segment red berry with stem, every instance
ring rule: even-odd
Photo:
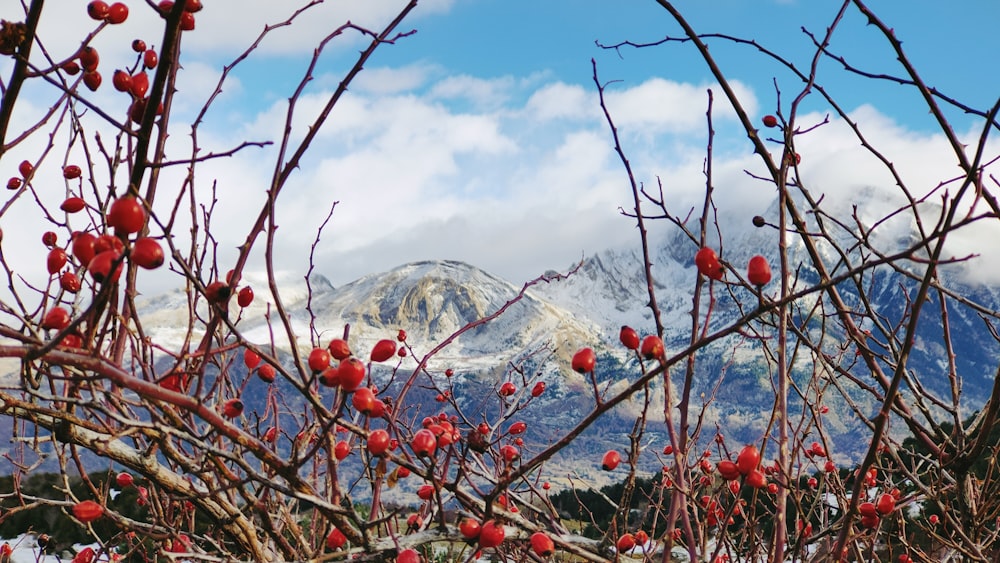
[[[760,255],[756,255],[751,258],[748,265],[747,276],[750,282],[759,287],[765,285],[771,281],[772,275],[771,269],[766,259]]]
[[[146,213],[143,206],[136,197],[130,196],[124,196],[115,200],[112,204],[107,216],[107,222],[110,227],[127,234],[131,234],[139,232],[146,225]]]
[[[348,457],[351,451],[351,447],[349,443],[341,440],[336,443],[334,449],[334,454],[337,460],[341,461]]]
[[[431,430],[425,428],[420,430],[415,433],[411,441],[411,447],[415,455],[422,457],[429,457],[433,455],[437,445],[437,438]]]
[[[128,72],[118,69],[114,71],[112,78],[112,84],[115,90],[121,92],[130,92],[132,85],[132,77]]]
[[[149,87],[149,80],[148,75],[143,71],[141,71],[130,77],[130,90],[134,97],[138,99],[144,99]]]
[[[661,338],[655,335],[648,335],[642,340],[640,351],[641,355],[646,359],[663,359],[665,356],[665,347]]]
[[[48,330],[62,330],[69,326],[71,319],[69,312],[64,308],[60,306],[57,306],[48,311],[42,320],[41,327]]]
[[[533,551],[538,555],[542,557],[549,557],[554,553],[555,549],[554,542],[548,535],[540,531],[534,533],[530,538],[530,543]]]
[[[345,391],[352,391],[358,387],[364,379],[366,372],[365,365],[358,359],[352,357],[340,362],[337,369],[337,373],[339,384]]]
[[[270,364],[262,364],[257,371],[258,377],[263,381],[269,383],[274,381],[276,377],[276,369]]]
[[[496,547],[502,543],[505,538],[505,530],[503,524],[493,520],[489,520],[482,524],[478,538],[480,548],[491,548]]]
[[[115,25],[123,23],[127,19],[129,12],[128,8],[123,2],[115,2],[109,6],[109,12],[108,10],[107,20],[109,24]]]
[[[99,53],[96,48],[88,45],[82,49],[79,54],[79,58],[80,64],[85,72],[90,71],[95,71],[99,65],[100,59]]]
[[[68,261],[68,254],[61,248],[56,247],[50,250],[47,257],[47,268],[50,275],[53,275],[61,271]]]
[[[69,197],[60,205],[60,209],[68,213],[75,213],[81,211],[86,206],[85,202],[82,198],[76,197]]]
[[[243,308],[247,307],[251,305],[254,299],[254,292],[251,286],[244,286],[239,292],[237,298],[238,305]]]
[[[596,355],[593,349],[588,347],[580,350],[574,354],[571,364],[573,370],[579,373],[592,373],[596,364]]]
[[[761,457],[760,453],[755,445],[747,445],[739,452],[736,463],[740,473],[747,476],[751,471],[756,470],[760,463]]]
[[[334,359],[341,361],[347,358],[351,355],[350,349],[348,343],[343,339],[338,338],[331,340],[327,347]]]
[[[242,414],[244,407],[243,402],[237,398],[233,398],[226,401],[223,405],[222,414],[228,418],[236,418]]]
[[[69,180],[79,178],[82,174],[82,169],[77,165],[68,165],[63,168],[63,175],[65,179]]]
[[[377,456],[383,456],[389,448],[390,440],[388,432],[383,429],[377,429],[370,433],[367,440],[367,448],[370,454]]]
[[[322,348],[317,347],[311,351],[308,357],[308,364],[310,369],[316,373],[321,372],[330,366],[331,357],[329,352]]]
[[[612,471],[617,468],[621,461],[621,456],[616,450],[609,450],[604,455],[602,459],[602,468],[606,471]]]
[[[60,277],[60,285],[63,290],[74,294],[80,291],[81,287],[81,283],[79,277],[74,273],[70,271],[65,271]]]
[[[252,370],[256,368],[260,363],[261,359],[259,355],[253,350],[249,348],[244,349],[243,358],[244,364],[248,370]]]
[[[468,516],[467,518],[463,518],[459,524],[459,530],[463,537],[469,540],[477,539],[481,531],[481,523],[477,520]]]
[[[110,6],[102,0],[94,0],[88,4],[87,9],[88,16],[97,21],[104,21],[108,16]]]
[[[640,338],[636,330],[626,325],[623,325],[620,330],[619,339],[624,347],[630,350],[638,350],[640,343]]]
[[[339,529],[333,528],[327,537],[326,542],[327,547],[332,550],[339,550],[346,544],[347,538]]]
[[[777,118],[773,115],[768,114],[764,116],[762,120],[764,125],[771,128],[775,127],[779,124]]]
[[[132,486],[134,482],[134,479],[132,475],[126,472],[120,472],[116,477],[116,482],[119,487],[126,488]]]
[[[143,53],[147,48],[145,41],[141,39],[135,39],[131,44],[132,50],[137,53]]]
[[[86,71],[83,75],[83,81],[86,87],[91,91],[95,91],[99,88],[102,83],[102,76],[98,71],[94,70],[92,71]]]
[[[136,240],[133,244],[131,255],[132,261],[142,268],[149,270],[159,268],[165,261],[165,257],[164,252],[159,242],[152,238],[147,237],[143,237]]]
[[[158,55],[156,51],[152,49],[149,49],[144,52],[143,57],[143,63],[144,67],[148,69],[152,69],[156,67],[158,63]]]
[[[73,514],[76,519],[86,524],[94,521],[101,517],[104,513],[105,509],[101,504],[91,500],[85,500],[74,505],[72,509]]]
[[[513,383],[508,381],[503,383],[499,389],[499,394],[504,397],[512,395],[516,392],[517,388]]]
[[[121,253],[114,249],[101,252],[97,254],[89,261],[88,270],[96,282],[101,283],[110,282],[112,283],[118,280],[122,271],[122,264],[120,260]]]
[[[370,358],[372,362],[382,362],[387,360],[395,354],[396,350],[396,344],[394,341],[387,339],[382,339],[377,342],[371,351]]]

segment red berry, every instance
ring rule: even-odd
[[[407,334],[405,330],[400,329],[397,334],[397,340],[400,342],[405,342],[407,337]]]
[[[337,369],[338,380],[341,387],[347,391],[352,391],[360,385],[366,374],[365,365],[358,359],[350,357],[340,363]]]
[[[573,356],[571,364],[573,370],[579,373],[592,373],[596,364],[596,356],[594,350],[588,347],[580,350]]]
[[[122,271],[122,265],[119,261],[121,254],[115,250],[107,250],[97,254],[89,261],[88,270],[97,283],[116,282],[119,278]]]
[[[756,470],[760,463],[761,457],[760,453],[755,445],[747,445],[739,452],[736,463],[740,473],[747,476],[751,471]]]
[[[437,443],[437,439],[432,431],[425,428],[420,430],[415,433],[411,441],[411,447],[414,453],[418,456],[433,456]]]
[[[532,397],[537,397],[544,393],[546,386],[545,381],[536,382],[531,391]]]
[[[149,87],[149,80],[148,76],[143,70],[130,77],[130,90],[133,96],[138,99],[144,99]]]
[[[63,168],[63,174],[64,178],[69,180],[79,178],[82,174],[82,170],[79,166],[75,165],[68,165]]]
[[[512,424],[511,425],[508,430],[508,433],[512,435],[517,435],[521,434],[525,432],[527,427],[526,423],[522,421],[519,421]]]
[[[189,31],[194,30],[196,25],[195,18],[192,12],[185,11],[181,14],[180,25],[180,31]]]
[[[109,9],[107,19],[108,23],[114,25],[123,23],[127,19],[129,11],[127,6],[123,3],[119,2],[115,2],[109,6]]]
[[[767,127],[775,127],[779,124],[777,118],[773,115],[768,114],[764,116],[762,120],[764,125]]]
[[[94,0],[87,5],[87,14],[93,19],[99,21],[103,21],[108,17],[109,9],[109,5],[105,2],[101,0]]]
[[[67,213],[77,213],[87,206],[87,202],[83,201],[83,198],[77,197],[67,197],[58,208],[61,209]]]
[[[162,248],[157,240],[147,237],[143,237],[136,240],[133,244],[131,255],[132,260],[139,266],[145,269],[155,269],[161,266],[165,260],[165,256]]]
[[[729,460],[722,460],[717,463],[717,468],[722,478],[728,481],[731,481],[737,479],[742,475],[735,463]]]
[[[146,221],[146,214],[143,206],[136,197],[130,196],[124,196],[115,200],[112,204],[107,216],[107,222],[110,227],[127,234],[131,234],[139,232],[145,225]]]
[[[237,298],[238,305],[243,308],[247,307],[253,302],[254,298],[254,292],[251,286],[244,286],[239,292]]]
[[[201,0],[185,0],[184,11],[193,13],[197,12],[202,10],[203,6]]]
[[[209,303],[221,305],[227,302],[231,295],[231,289],[229,285],[221,281],[214,281],[207,285],[205,289],[205,296]]]
[[[158,4],[158,9],[162,17],[168,17],[169,13],[173,8],[174,4],[174,0],[161,0]]]
[[[481,525],[479,521],[472,518],[464,518],[459,524],[459,530],[463,537],[469,540],[477,539],[481,531]]]
[[[81,522],[85,523],[89,523],[101,517],[104,513],[104,507],[95,501],[89,500],[85,500],[74,505],[72,509],[74,517]]]
[[[243,402],[237,398],[233,398],[226,401],[223,405],[223,415],[229,418],[235,418],[242,414],[244,407]]]
[[[347,540],[343,533],[335,527],[327,537],[326,544],[329,549],[334,550],[339,550],[345,545]]]
[[[126,472],[120,472],[116,477],[116,482],[118,486],[124,488],[132,486],[134,482],[134,479],[132,475]]]
[[[131,45],[133,51],[137,53],[143,53],[147,48],[145,41],[138,39],[134,39]]]
[[[505,537],[505,530],[503,524],[493,520],[489,520],[482,524],[478,538],[480,548],[491,548],[496,547],[502,543]]]
[[[47,259],[47,268],[50,275],[53,275],[61,271],[68,261],[68,254],[61,248],[52,248],[48,254]]]
[[[24,179],[29,179],[32,175],[34,168],[33,164],[27,160],[23,160],[18,167],[19,172]]]
[[[546,533],[538,531],[534,533],[530,538],[530,543],[533,551],[538,555],[542,557],[549,557],[554,553],[555,549],[554,542]]]
[[[695,263],[699,273],[714,280],[718,280],[722,278],[724,273],[724,269],[721,264],[715,251],[709,247],[703,247],[695,254]]]
[[[767,486],[766,477],[763,472],[753,468],[746,476],[746,484],[751,487],[759,489]]]
[[[655,335],[647,335],[642,341],[640,351],[641,355],[646,359],[655,359],[659,360],[665,358],[665,347],[661,338]]]
[[[612,471],[617,468],[621,461],[621,456],[616,450],[609,450],[604,455],[602,459],[602,468],[606,471]]]
[[[113,72],[112,82],[114,89],[120,92],[130,92],[132,85],[132,78],[129,73],[120,69],[118,69]]]
[[[102,78],[101,74],[97,70],[83,72],[83,81],[86,87],[91,91],[96,91],[100,86],[102,82]]]
[[[65,71],[68,75],[73,76],[79,73],[81,69],[79,64],[75,61],[71,60],[64,63],[61,68]]]
[[[100,61],[99,53],[93,46],[85,46],[80,52],[78,57],[80,62],[80,64],[85,72],[89,72],[96,71]]]
[[[143,65],[148,69],[152,69],[156,67],[158,63],[158,55],[156,51],[151,49],[144,51],[143,58]]]
[[[348,457],[351,451],[351,447],[349,443],[341,440],[336,443],[334,449],[334,453],[337,460],[341,461],[347,457]]]
[[[616,547],[619,552],[627,552],[633,549],[636,545],[634,536],[630,533],[626,533],[619,537],[616,543]]]
[[[63,290],[75,294],[81,289],[81,283],[79,277],[74,273],[66,270],[60,277],[60,285]]]
[[[620,330],[619,339],[623,346],[630,350],[636,350],[639,348],[640,340],[638,333],[632,328],[626,325],[623,325]]]
[[[47,330],[62,330],[69,326],[71,319],[69,312],[64,308],[60,306],[57,306],[48,311],[42,320],[41,327]]]
[[[411,548],[407,548],[399,552],[396,559],[396,563],[421,563],[421,558],[417,551]]]
[[[10,177],[7,183],[7,190],[15,190],[20,189],[23,183],[21,178],[15,177]]]
[[[382,362],[387,360],[395,354],[396,350],[396,344],[393,340],[383,339],[377,342],[371,351],[370,358],[372,362]]]
[[[317,373],[323,371],[329,367],[331,358],[330,353],[325,349],[317,347],[311,351],[308,357],[308,364],[311,370]]]
[[[351,354],[348,343],[344,340],[338,338],[331,340],[327,347],[332,357],[336,360],[341,361],[349,357]]]
[[[258,376],[261,380],[269,383],[274,381],[276,376],[276,370],[271,364],[265,364],[261,365],[257,371]]]
[[[53,247],[57,244],[58,240],[57,234],[51,231],[46,231],[42,236],[42,241],[45,246],[49,248]]]
[[[244,349],[243,358],[244,364],[248,370],[252,370],[256,368],[260,363],[261,359],[259,355],[253,350],[249,348]]]
[[[86,233],[74,232],[72,239],[72,252],[81,265],[86,266],[89,264],[96,254],[95,246],[97,237],[90,233]]]
[[[357,411],[367,415],[370,414],[375,407],[376,399],[375,395],[371,388],[367,387],[360,387],[352,393],[352,404]]]
[[[750,282],[758,286],[763,286],[770,282],[772,277],[771,269],[766,259],[763,256],[757,255],[751,258],[748,265],[747,276]]]
[[[887,515],[894,511],[895,507],[896,499],[892,494],[886,493],[880,496],[876,504],[876,508],[879,514],[883,516]]]
[[[371,432],[368,437],[367,442],[367,449],[372,455],[379,456],[383,455],[389,448],[390,440],[388,432],[383,429],[378,429]]]

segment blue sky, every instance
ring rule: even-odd
[[[613,51],[598,49],[594,42],[652,41],[681,32],[668,13],[653,0],[425,0],[402,26],[417,33],[379,51],[371,60],[293,178],[280,207],[279,267],[297,276],[305,272],[309,246],[333,201],[339,202],[317,253],[317,270],[338,284],[412,260],[458,258],[519,283],[609,247],[636,245],[634,224],[617,212],[631,197],[596,100],[590,61],[595,58],[602,81],[609,81],[609,103],[640,181],[651,186],[663,181],[679,214],[698,204],[703,184],[705,90],[714,82],[691,44]],[[346,19],[364,25],[381,25],[402,2],[398,0],[326,1],[291,27],[277,31],[235,72],[198,133],[203,150],[224,151],[244,139],[278,140],[289,97],[318,38]],[[990,67],[997,52],[991,39],[1000,4],[985,0],[949,4],[932,0],[882,1],[870,6],[894,29],[928,84],[984,110],[1000,95],[1000,78]],[[957,170],[916,92],[897,85],[856,79],[826,59],[818,79],[888,152],[907,178],[931,187]],[[190,154],[189,122],[205,101],[223,66],[240,53],[266,24],[283,20],[299,2],[252,0],[206,0],[196,31],[186,33],[170,156]],[[750,38],[805,67],[814,52],[801,26],[821,35],[841,4],[825,0],[689,0],[675,3],[698,31]],[[275,155],[274,149],[252,149],[198,168],[199,193],[208,194],[214,181],[220,204],[216,222],[221,265],[232,258],[262,200]],[[848,206],[859,188],[891,189],[891,179],[857,149],[858,141],[835,123],[800,141],[804,171],[834,205]],[[724,209],[737,223],[766,210],[773,196],[744,174],[758,165],[716,87],[716,176]],[[755,119],[776,109],[775,80],[782,91],[783,111],[801,84],[788,72],[751,49],[716,40],[709,44]],[[124,112],[123,96],[107,87],[113,69],[133,62],[125,46],[137,35],[155,45],[159,19],[140,1],[132,0],[130,20],[97,36],[106,84],[92,99]],[[833,39],[832,49],[868,71],[900,74],[900,67],[884,39],[851,9]],[[364,44],[350,32],[330,45],[297,109],[296,138]],[[71,52],[80,35],[93,27],[80,10],[45,8],[43,38],[53,53]],[[815,94],[806,100],[801,123],[819,123],[828,110]],[[956,130],[969,139],[982,123],[950,109]],[[24,145],[2,164],[13,167],[23,158],[37,157],[38,146]],[[26,111],[42,112],[47,98],[42,94],[25,101]],[[0,17],[18,20],[18,6],[0,7]],[[164,183],[179,182],[181,170],[166,171]],[[873,216],[892,207],[888,200],[869,209]],[[172,200],[166,195],[159,212],[167,213]],[[263,269],[258,255],[249,268]]]

